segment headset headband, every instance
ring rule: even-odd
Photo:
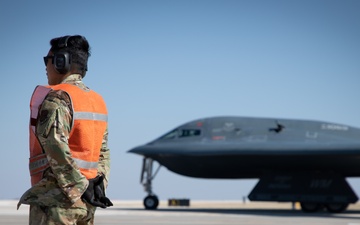
[[[58,47],[61,48],[67,47],[67,45],[68,39],[72,36],[65,36],[61,38],[58,43]]]

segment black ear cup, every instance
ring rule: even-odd
[[[65,74],[69,72],[70,70],[71,65],[71,61],[70,54],[67,52],[63,50],[61,50],[54,54],[54,66],[56,71],[61,74]],[[59,48],[66,48],[68,40],[71,36],[64,36],[59,40],[58,45]]]
[[[55,54],[54,55],[54,66],[56,71],[61,74],[65,74],[69,72],[70,71],[71,63],[70,55],[68,52],[59,50],[60,51]]]

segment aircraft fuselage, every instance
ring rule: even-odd
[[[326,122],[282,119],[272,119],[237,117],[218,117],[198,120],[182,125],[159,138],[145,145],[130,150],[130,152],[140,154],[155,160],[172,171],[186,176],[202,178],[257,178],[270,171],[301,171],[305,172],[320,171],[335,171],[347,177],[360,176],[360,129]]]

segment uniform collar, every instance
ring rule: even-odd
[[[72,83],[81,82],[82,80],[82,76],[79,74],[72,74],[70,75],[64,79],[61,83]]]

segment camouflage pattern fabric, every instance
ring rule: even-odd
[[[30,208],[29,224],[32,225],[94,225],[94,219],[95,207],[85,204],[80,200],[74,204],[70,208],[54,207],[42,207],[35,205],[31,205]]]
[[[36,128],[36,134],[50,164],[50,168],[45,171],[43,179],[25,192],[18,203],[18,207],[22,204],[28,204],[41,207],[57,207],[68,208],[72,207],[75,203],[82,202],[80,198],[85,191],[88,185],[88,180],[81,174],[79,169],[74,161],[71,157],[68,141],[72,126],[72,119],[73,111],[70,98],[66,92],[59,90],[57,91],[50,91],[46,97],[40,108]],[[104,183],[105,187],[107,187],[110,169],[110,152],[108,148],[108,130],[106,129],[103,138],[98,169],[98,174],[105,176]],[[73,74],[66,78],[62,83],[67,83],[76,85],[84,90],[89,90],[82,81],[81,75]]]

